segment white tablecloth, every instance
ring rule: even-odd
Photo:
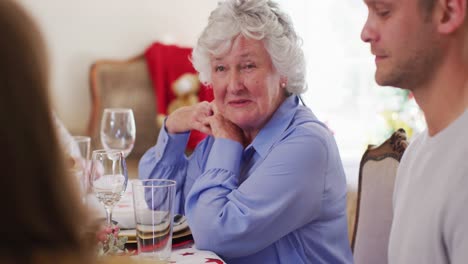
[[[217,264],[225,263],[221,258],[214,253],[209,251],[205,251],[196,249],[194,245],[189,246],[191,247],[177,249],[173,250],[171,254],[171,258],[169,263],[186,264],[210,263],[219,263]]]

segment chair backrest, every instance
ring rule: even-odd
[[[359,177],[358,193],[355,226],[352,243],[354,259],[357,264],[383,264],[387,263],[387,254],[389,235],[393,216],[392,201],[393,191],[395,178],[399,162],[408,144],[406,140],[406,134],[403,129],[399,129],[387,140],[381,145],[377,147],[373,146],[369,146],[361,159]]]
[[[144,153],[152,146],[156,143],[156,139],[159,132],[159,128],[156,121],[156,103],[153,86],[148,71],[145,56],[141,55],[127,60],[101,60],[96,62],[91,66],[90,73],[90,83],[92,107],[91,116],[88,126],[88,133],[92,139],[92,149],[102,148],[100,140],[100,125],[102,113],[104,108],[115,107],[129,108],[133,109],[136,126],[136,138],[134,148],[128,158],[129,159],[139,160]]]

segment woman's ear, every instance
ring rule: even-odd
[[[286,88],[287,86],[287,77],[283,76],[281,76],[280,79],[280,87],[282,88]]]
[[[437,27],[439,33],[446,34],[450,34],[454,32],[463,25],[466,18],[466,14],[467,2],[466,0],[438,0],[434,8],[436,9],[435,11]]]

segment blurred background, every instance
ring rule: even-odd
[[[290,14],[299,34],[303,38],[308,68],[308,91],[303,96],[306,103],[333,132],[339,146],[349,184],[356,185],[358,176],[359,162],[368,144],[380,144],[400,126],[406,130],[410,138],[424,128],[423,116],[410,94],[404,90],[376,86],[374,79],[375,64],[369,46],[361,41],[360,32],[366,18],[367,10],[362,0],[331,0],[321,1],[299,0],[290,1],[280,0],[280,4]],[[48,44],[51,69],[52,97],[56,113],[72,134],[86,134],[91,108],[89,81],[89,70],[94,61],[101,59],[127,59],[141,53],[155,41],[187,47],[193,47],[199,34],[204,27],[210,12],[217,4],[217,0],[136,0],[82,0],[78,1],[62,0],[17,0],[29,10],[39,23]]]

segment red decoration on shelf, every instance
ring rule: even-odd
[[[186,73],[197,73],[192,64],[190,58],[192,52],[192,48],[184,47],[180,47],[176,45],[166,45],[155,41],[145,52],[145,57],[155,93],[156,99],[157,113],[160,114],[167,115],[167,109],[170,102],[176,97],[174,93],[171,89],[171,84],[182,75]],[[212,101],[214,97],[212,89],[200,83],[200,90],[198,94],[199,101]],[[204,139],[206,135],[198,131],[192,131],[189,140],[187,148],[192,151],[200,141]]]

